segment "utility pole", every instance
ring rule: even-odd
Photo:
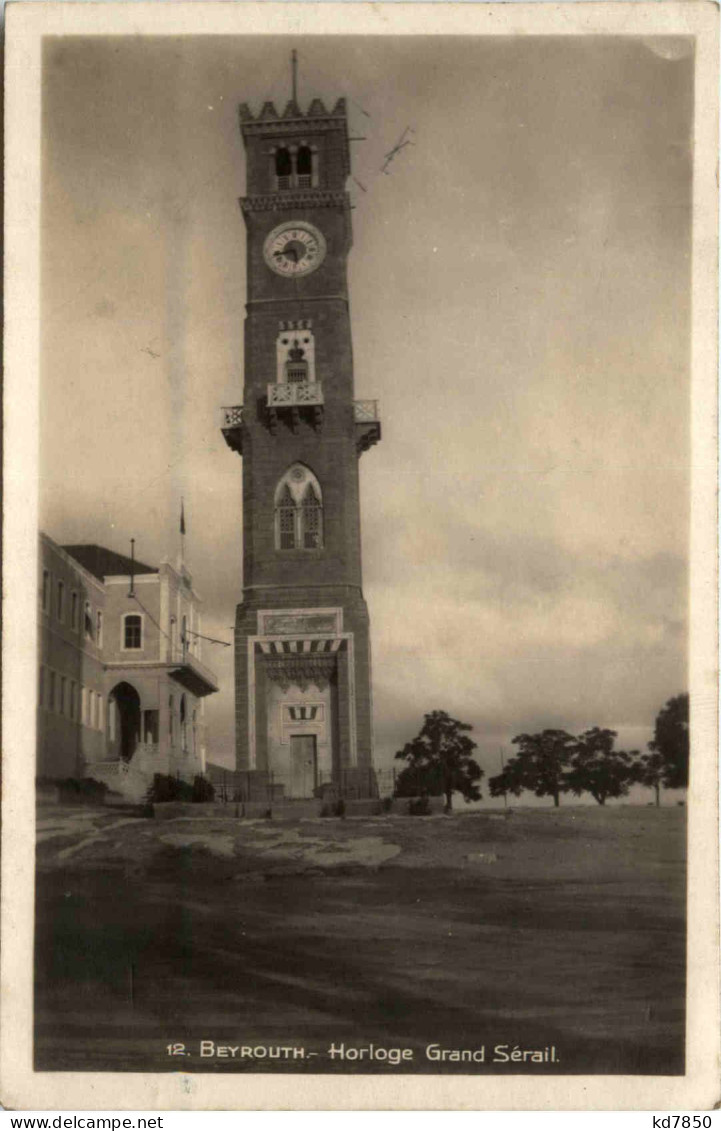
[[[131,545],[131,559],[130,582],[128,597],[134,598],[135,594],[134,589],[134,555],[135,539],[133,537],[130,541]]]

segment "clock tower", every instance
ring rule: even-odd
[[[318,98],[303,112],[293,97],[281,113],[267,101],[256,118],[245,104],[240,107],[240,127],[246,153],[247,195],[240,201],[247,231],[247,284],[244,404],[223,409],[223,434],[230,448],[243,456],[243,598],[237,609],[235,639],[236,765],[258,798],[269,788],[273,797],[373,796],[376,789],[373,768],[369,617],[362,590],[358,463],[362,453],[381,438],[376,402],[355,400],[346,259],[351,246],[350,202],[345,187],[351,168],[345,101],[341,98],[330,112]]]

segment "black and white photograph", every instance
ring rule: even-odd
[[[698,24],[631,4],[626,26],[599,18],[594,33],[532,5],[376,5],[347,5],[246,5],[98,5],[59,21],[74,5],[16,5],[48,12],[36,21],[37,339],[28,365],[9,364],[6,435],[18,410],[35,422],[29,473],[8,483],[21,539],[25,593],[23,700],[5,708],[12,734],[6,807],[24,782],[23,927],[31,999],[21,1046],[49,1097],[105,1073],[123,1107],[123,1079],[155,1078],[207,1098],[248,1078],[268,1096],[303,1079],[327,1088],[370,1078],[388,1097],[405,1080],[525,1090],[625,1078],[630,1107],[648,1084],[713,1101],[700,1042],[698,960],[716,964],[714,888],[716,781],[716,654],[696,628],[715,638],[713,339],[716,303],[714,151],[699,153],[700,122],[714,116],[718,92],[701,99],[700,56],[716,50],[716,12],[703,6]],[[25,224],[16,188],[8,219]],[[707,918],[689,930],[699,902]]]

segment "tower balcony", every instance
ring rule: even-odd
[[[324,405],[322,386],[319,382],[295,382],[291,383],[275,383],[267,385],[267,417],[271,432],[275,431],[280,416],[286,417],[292,431],[296,430],[302,415],[311,423],[316,430],[320,428],[323,419]]]
[[[242,455],[243,411],[243,405],[223,406],[221,410],[221,431],[230,449]]]
[[[381,440],[381,426],[377,400],[355,400],[353,404],[356,439],[356,445],[359,455]]]

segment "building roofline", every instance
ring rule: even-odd
[[[105,592],[104,582],[99,579],[89,571],[62,547],[57,543],[45,532],[41,530],[39,534],[40,541],[44,542],[51,548],[73,569],[89,582],[102,592]]]

